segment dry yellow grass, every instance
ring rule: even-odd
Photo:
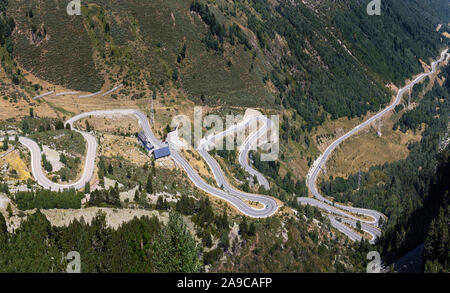
[[[214,177],[211,172],[208,165],[206,164],[197,152],[191,149],[190,148],[190,152],[187,151],[183,149],[181,153],[183,156],[196,171],[203,177],[209,178],[213,180],[214,180]]]
[[[361,170],[363,172],[368,171],[370,167],[404,159],[409,155],[408,144],[412,142],[417,142],[421,140],[423,130],[414,132],[408,130],[406,133],[392,130],[394,124],[401,116],[405,110],[398,113],[389,113],[381,119],[381,129],[382,137],[377,136],[380,121],[375,122],[369,127],[352,137],[343,142],[332,154],[329,159],[326,166],[326,174],[321,174],[322,178],[335,177],[340,176],[345,178]],[[341,130],[335,131],[335,135],[330,136],[335,137],[346,132],[364,120],[374,114],[369,114],[362,120],[356,119],[344,121],[328,122],[322,127],[320,127],[316,136],[320,134],[328,133],[339,126]],[[434,75],[430,77],[430,83],[426,86],[425,92],[431,90],[435,82],[442,82]],[[322,152],[334,139],[323,139],[319,148]],[[391,90],[398,90],[394,85],[387,85]],[[423,63],[424,70],[429,72],[429,66]]]
[[[24,181],[31,178],[31,174],[28,170],[27,164],[21,159],[20,154],[18,150],[15,150],[7,155],[1,159],[0,160],[0,165],[2,165],[6,163],[9,164],[9,171],[14,170],[16,171],[18,176],[18,180]]]
[[[77,129],[84,129],[87,121],[91,127],[97,131],[102,132],[107,132],[112,133],[110,132],[133,133],[140,132],[141,128],[136,117],[127,115],[128,116],[121,116],[117,118],[97,117],[93,117],[77,121],[76,126]]]
[[[371,127],[352,137],[342,143],[333,153],[327,163],[326,172],[326,177],[331,176],[335,177],[340,176],[346,178],[347,176],[360,170],[363,172],[368,171],[370,167],[400,160],[406,158],[409,152],[407,147],[408,143],[420,141],[421,137],[421,132],[414,133],[410,131],[403,133],[400,131],[392,131],[393,124],[392,120],[388,119],[383,124],[381,129],[382,137],[377,136],[377,129]]]
[[[308,172],[309,168],[307,164],[307,158],[309,154],[305,151],[302,156],[298,151],[299,146],[293,144],[289,144],[285,146],[280,146],[281,148],[286,147],[286,151],[284,151],[285,158],[284,162],[280,160],[280,167],[279,176],[284,177],[290,170],[296,180],[303,180]]]
[[[133,137],[124,137],[108,134],[103,135],[104,142],[103,142],[99,152],[101,156],[110,157],[122,156],[126,160],[134,164],[138,165],[142,165],[146,162],[150,162],[150,157],[139,151],[139,147],[137,139]]]
[[[351,229],[356,233],[362,237],[368,240],[372,240],[372,236],[368,233],[364,231],[359,231],[352,226],[346,223],[341,223]]]
[[[263,209],[264,206],[261,203],[247,200],[244,200],[245,203],[251,207],[257,209]]]
[[[321,153],[337,138],[341,136],[363,121],[362,119],[357,118],[349,120],[349,119],[344,117],[333,121],[328,119],[324,124],[320,126],[314,131],[312,135],[314,143]]]
[[[12,103],[0,97],[0,109],[2,109],[0,112],[0,120],[5,120],[9,118],[17,118],[29,115],[29,111],[30,105],[23,100],[20,100],[16,103]],[[34,106],[35,112],[38,115],[42,117],[56,118],[57,116],[56,112],[48,105],[45,103],[41,103]]]
[[[89,111],[111,109],[141,109],[150,110],[150,98],[153,92],[146,90],[144,98],[136,100],[131,100],[130,97],[124,97],[117,99],[113,99],[111,94],[104,97],[100,94],[90,98],[78,98],[78,96],[91,93],[81,92],[75,95],[60,96],[56,97],[54,94],[38,100],[31,100],[35,114],[41,117],[48,117],[53,118],[65,116],[69,118],[65,111],[77,114]],[[15,104],[0,98],[0,120],[5,120],[9,118],[16,118],[29,115],[30,104],[21,99]],[[44,88],[39,93],[44,93],[52,91],[56,93],[67,92],[72,92],[75,90],[52,84],[35,76],[22,68],[20,68],[26,79],[34,84],[39,84]],[[178,101],[175,96],[184,95],[172,89],[170,92],[164,94],[165,101],[173,99],[178,102],[177,108],[184,108],[183,103]],[[154,104],[156,113],[161,112],[168,107],[162,104],[162,98],[159,94]],[[110,90],[113,86],[107,80],[102,89],[103,92]],[[160,124],[157,129],[167,126],[165,124]],[[4,72],[0,71],[0,77],[4,78]],[[11,91],[16,87],[11,86]],[[190,103],[186,99],[184,103]],[[34,97],[29,96],[30,99]]]

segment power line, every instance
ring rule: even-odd
[[[358,175],[358,190],[357,188],[358,192],[360,190],[361,180],[361,170],[359,170]]]
[[[151,99],[151,108],[150,117],[150,121],[153,126],[154,123],[154,99],[156,95],[155,94],[154,92],[153,95]]]

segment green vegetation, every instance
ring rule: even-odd
[[[75,179],[76,179],[77,176],[80,170],[81,161],[80,157],[75,157],[67,156],[63,153],[61,154],[60,155],[60,162],[64,164],[64,167],[62,168],[57,172],[54,174],[58,175],[61,180],[62,181],[69,182]]]
[[[119,191],[118,185],[116,182],[116,185],[108,190],[98,190],[98,189],[91,192],[90,197],[88,204],[88,205],[92,206],[105,207],[121,207]]]
[[[219,238],[220,249],[215,252],[214,256],[220,258],[224,252],[229,248],[229,244],[228,235],[230,230],[228,217],[226,211],[223,211],[222,215],[216,215],[208,198],[202,198],[198,201],[196,201],[191,197],[183,195],[176,205],[176,211],[177,211],[187,216],[192,216],[192,221],[197,225],[197,234],[202,240],[203,245],[208,248],[212,248],[212,237]],[[211,263],[213,255],[209,254],[205,259],[205,264]]]
[[[2,149],[3,151],[7,151],[9,147],[9,138],[8,136],[4,138],[2,145]]]
[[[93,59],[93,49],[88,35],[83,26],[83,19],[79,17],[68,17],[66,12],[67,0],[51,1],[28,1],[26,5],[19,1],[10,1],[7,12],[13,16],[19,30],[14,39],[14,56],[23,67],[38,76],[53,83],[64,85],[72,89],[95,92],[99,90],[103,84],[103,80],[96,68]],[[30,17],[30,11],[32,11],[32,17]]]
[[[47,172],[52,172],[53,168],[52,165],[47,159],[45,154],[42,154],[42,165]]]
[[[155,270],[164,273],[196,273],[200,271],[201,266],[200,255],[200,251],[192,236],[188,231],[180,215],[174,212],[170,212],[169,221],[166,227],[162,228],[159,233],[156,241],[154,245],[154,253],[153,257]]]
[[[422,130],[422,124],[431,125],[436,118],[436,115],[446,115],[446,109],[448,106],[448,102],[441,103],[441,99],[445,100],[449,97],[449,93],[446,89],[435,84],[432,91],[427,92],[418,105],[414,110],[406,112],[399,120],[394,126],[394,130],[399,129],[403,132],[406,132],[408,130],[412,130],[415,132],[418,130]],[[447,67],[446,72],[446,76],[450,76],[450,68]],[[439,110],[440,106],[445,108],[443,110]],[[419,87],[418,92],[422,90],[422,87]],[[413,95],[417,96],[417,93]],[[413,88],[416,90],[416,87]]]
[[[268,194],[274,195],[284,202],[285,202],[292,207],[298,208],[297,197],[304,197],[308,196],[308,191],[304,180],[294,180],[292,172],[288,171],[284,177],[279,176],[280,162],[276,161],[261,161],[261,155],[255,152],[251,152],[255,168],[267,177],[273,179],[273,184]]]
[[[11,2],[7,10],[15,19],[20,32],[14,39],[16,56],[22,65],[45,79],[76,89],[95,91],[103,84],[102,78],[108,78],[112,84],[122,82],[129,88],[166,90],[180,87],[193,101],[214,105],[281,107],[294,109],[300,117],[302,130],[310,131],[330,118],[363,116],[369,111],[375,111],[390,101],[391,94],[384,85],[390,82],[401,84],[405,79],[422,70],[419,60],[429,61],[447,42],[435,29],[438,23],[445,23],[445,12],[449,6],[441,0],[420,1],[408,0],[406,4],[388,0],[383,3],[384,13],[378,17],[367,16],[366,1],[358,0],[333,1],[325,0],[313,5],[308,2],[293,3],[283,0],[274,4],[266,1],[253,0],[249,1],[157,0],[148,3],[140,1],[96,0],[82,7],[83,17],[67,17],[61,0],[56,10],[52,1],[45,1],[41,4],[34,0],[27,5]],[[122,94],[139,97],[139,93],[124,88]],[[66,34],[76,37],[67,39]],[[31,32],[32,42],[28,39]]]
[[[6,232],[5,218],[0,213],[0,272],[65,272],[68,262],[64,257],[71,251],[79,252],[82,260],[81,269],[82,273],[117,272],[147,272],[151,273],[164,272],[180,272],[191,273],[200,271],[199,263],[201,260],[198,248],[179,215],[171,213],[168,225],[163,225],[156,217],[150,218],[146,217],[135,219],[122,225],[116,230],[107,227],[105,215],[100,213],[88,225],[82,218],[81,221],[75,220],[67,227],[52,227],[41,211],[29,216],[13,234]]]
[[[446,210],[448,206],[448,186],[446,174],[448,150],[439,153],[441,140],[448,131],[450,108],[449,98],[450,94],[450,69],[448,65],[443,74],[447,82],[441,87],[436,83],[432,90],[425,95],[419,106],[412,110],[403,114],[399,121],[401,129],[417,129],[422,122],[426,125],[421,142],[409,144],[410,155],[404,160],[381,166],[372,167],[367,173],[362,173],[361,180],[361,187],[358,191],[358,174],[353,174],[346,180],[342,178],[335,178],[321,183],[321,189],[326,195],[334,197],[336,201],[343,202],[351,201],[355,206],[379,210],[388,216],[389,220],[384,226],[385,232],[378,244],[388,262],[394,261],[408,251],[424,242],[431,223],[431,231],[428,240],[429,246],[426,259],[432,261],[437,259],[445,270],[448,263],[437,251],[436,243],[433,238],[448,234],[448,226],[443,230],[439,223],[443,217],[448,217]],[[439,210],[442,205],[443,211],[441,216]],[[447,245],[444,239],[442,245]]]
[[[41,146],[45,145],[59,152],[60,154],[60,161],[65,166],[53,174],[57,176],[61,181],[66,182],[76,179],[79,172],[82,159],[85,155],[86,149],[86,142],[81,134],[64,127],[64,123],[58,119],[35,118],[27,117],[22,121],[22,130],[25,134],[29,134],[29,137],[37,142]],[[43,154],[42,162],[44,169],[48,172],[52,172],[52,165]]]
[[[295,272],[365,272],[365,258],[371,247],[367,241],[354,244],[348,244],[338,238],[326,237],[330,234],[329,224],[321,225],[321,228],[308,229],[310,221],[287,219],[282,220],[276,216],[264,219],[250,220],[242,219],[240,226],[240,234],[243,239],[241,243],[233,241],[229,249],[231,256],[223,263],[214,263],[212,272],[238,272],[245,273],[250,272],[254,273]],[[214,250],[210,253],[212,258],[215,254]],[[282,236],[280,231],[285,231]]]
[[[15,71],[14,68],[15,67],[14,62],[11,57],[14,50],[14,45],[12,37],[12,34],[16,26],[15,22],[13,18],[6,14],[6,12],[8,5],[8,0],[0,0],[0,56],[2,61],[1,65],[10,76],[14,85],[19,85],[20,71]]]
[[[401,85],[405,79],[423,70],[420,61],[427,62],[449,43],[435,29],[438,23],[448,23],[448,0],[431,0],[383,1],[383,14],[379,17],[368,17],[363,0],[321,1],[214,0],[164,0],[144,1],[92,0],[82,6],[82,17],[68,17],[65,10],[68,1],[10,1],[0,0],[0,55],[2,66],[13,85],[22,85],[24,79],[13,58],[39,78],[77,90],[97,92],[108,79],[110,84],[123,83],[126,87],[110,97],[117,99],[128,97],[133,100],[145,98],[149,89],[164,102],[166,93],[175,89],[197,103],[234,108],[250,106],[284,111],[280,133],[283,145],[302,144],[311,150],[310,132],[329,119],[362,117],[369,111],[376,111],[390,101],[392,93],[384,85],[391,82]],[[304,181],[288,171],[283,177],[283,162],[262,162],[259,154],[253,151],[251,155],[255,167],[271,180],[271,191],[262,191],[278,198],[297,211],[301,220],[277,216],[267,219],[229,218],[226,210],[219,214],[207,197],[202,197],[182,173],[164,168],[156,170],[154,164],[141,166],[128,162],[121,157],[99,157],[98,173],[101,187],[107,177],[118,182],[111,189],[90,191],[88,184],[84,193],[90,193],[89,206],[117,208],[128,207],[170,211],[170,222],[165,226],[155,218],[135,219],[116,230],[107,227],[104,215],[98,215],[90,225],[80,219],[63,228],[53,228],[40,212],[29,216],[13,234],[7,234],[5,220],[0,215],[0,271],[64,271],[66,263],[59,260],[69,251],[76,250],[83,254],[82,272],[199,272],[203,264],[212,266],[212,271],[257,272],[330,272],[363,271],[367,251],[376,249],[365,242],[353,245],[344,237],[333,233],[328,220],[318,209],[298,205],[296,197],[308,195]],[[322,191],[336,200],[382,211],[390,218],[377,248],[389,263],[420,243],[425,243],[425,271],[448,271],[448,216],[448,152],[438,153],[438,146],[448,126],[450,73],[447,67],[445,88],[435,85],[430,93],[421,95],[429,80],[412,89],[411,102],[421,102],[412,111],[399,106],[394,110],[402,115],[393,129],[420,131],[425,127],[422,142],[409,144],[410,156],[405,160],[372,168],[362,176],[359,190],[357,173],[347,178],[330,178],[321,184]],[[40,118],[32,107],[28,116],[21,121],[22,133],[63,153],[60,160],[66,166],[54,174],[53,180],[71,181],[76,177],[86,147],[82,136],[64,127],[63,119]],[[37,190],[13,195],[20,211],[38,208],[80,208],[83,194],[75,191],[55,192]],[[237,164],[237,152],[218,152],[235,177],[244,182],[241,188],[250,192],[252,186],[245,171]],[[163,193],[180,194],[181,198],[175,205],[159,195],[155,206],[148,203],[147,194]],[[201,244],[197,245],[178,214],[174,210],[191,219]],[[119,193],[137,187],[133,201],[120,202]],[[70,116],[74,114],[47,101],[48,106],[63,115]],[[16,102],[24,93],[14,92],[3,99]],[[231,229],[236,223],[239,227],[239,237],[231,239]],[[44,156],[43,167],[50,173],[53,167]],[[9,187],[1,180],[0,191],[9,195]],[[0,81],[1,91],[11,84]],[[2,146],[5,151],[12,142],[5,141]],[[313,150],[307,157],[309,166],[313,158]],[[36,84],[32,89],[37,92],[43,88]],[[322,225],[313,224],[312,219],[318,220]]]
[[[81,200],[84,196],[84,194],[73,190],[59,192],[55,192],[47,190],[35,190],[37,191],[25,192],[17,192],[14,197],[14,201],[16,202],[17,206],[20,210],[41,209],[77,209],[81,208]]]
[[[137,186],[139,186],[139,193],[147,192],[154,193],[167,192],[171,194],[176,194],[178,190],[182,194],[198,196],[198,190],[191,185],[189,180],[177,171],[163,168],[157,170],[154,166],[149,167],[147,163],[143,166],[139,166],[129,162],[120,157],[109,158],[101,156],[99,159],[98,170],[99,179],[102,185],[104,182],[104,177],[114,180],[124,185],[124,189],[128,190]]]

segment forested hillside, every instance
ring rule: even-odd
[[[408,77],[421,71],[420,59],[426,62],[448,43],[436,29],[437,25],[445,22],[449,7],[447,1],[383,1],[382,16],[369,16],[366,12],[367,1],[286,1],[228,1],[176,0],[144,2],[140,1],[98,0],[83,1],[82,16],[68,16],[65,11],[65,1],[22,1],[11,2],[7,11],[14,19],[18,28],[13,35],[15,56],[21,65],[43,79],[78,90],[98,91],[105,80],[111,83],[124,82],[127,86],[145,89],[176,87],[182,89],[196,102],[218,105],[261,106],[272,108],[276,105],[295,109],[303,120],[303,128],[310,130],[329,118],[363,116],[368,110],[375,111],[390,100],[391,94],[384,86],[391,81],[399,85]]]
[[[65,258],[70,251],[78,251],[81,256],[81,272],[86,273],[154,273],[178,272],[190,273],[208,271],[218,272],[364,272],[364,258],[371,247],[367,241],[352,244],[343,236],[330,231],[330,225],[317,209],[311,207],[299,208],[298,211],[303,220],[297,221],[291,218],[287,221],[277,216],[264,219],[249,219],[241,216],[238,223],[238,235],[229,238],[232,223],[226,214],[217,214],[212,208],[208,199],[196,202],[190,198],[184,197],[176,204],[175,211],[169,211],[169,223],[165,224],[156,217],[135,218],[115,229],[108,226],[105,213],[99,212],[88,224],[84,219],[74,220],[68,225],[63,227],[52,226],[43,213],[39,210],[28,215],[17,229],[10,234],[7,230],[5,218],[0,212],[0,272],[65,272],[68,262]],[[195,240],[180,214],[190,218],[195,224],[196,235],[201,241]],[[40,197],[40,201],[46,209],[52,203],[52,199]],[[166,212],[167,207],[157,205],[157,209]],[[324,224],[317,225],[317,220]]]
[[[449,221],[450,223],[450,194],[449,196],[450,186],[449,182],[450,174],[450,153],[448,148],[440,157],[435,179],[430,189],[430,198],[424,204],[422,209],[424,213],[419,213],[419,217],[430,217],[425,219],[424,223],[430,223],[430,218],[432,219],[428,229],[425,229],[427,236],[425,244],[424,261],[423,260],[425,272],[450,272],[450,258],[449,254],[450,248]]]
[[[182,219],[179,214],[171,214],[167,225],[162,224],[157,218],[137,218],[115,230],[108,228],[106,224],[105,215],[99,214],[88,224],[82,220],[71,223],[68,227],[58,228],[52,227],[44,215],[38,211],[27,219],[14,234],[7,233],[4,216],[0,213],[0,272],[55,273],[65,272],[68,262],[64,257],[71,251],[77,251],[82,255],[81,266],[81,271],[85,273],[102,272],[178,272],[193,273],[201,271],[201,264],[199,256],[200,251],[191,235],[187,231]]]
[[[6,70],[4,71],[14,77],[16,72],[12,72],[11,67],[12,60],[10,55],[13,51],[14,43],[13,45],[13,40],[11,35],[15,28],[15,23],[14,19],[7,14],[6,11],[8,4],[8,0],[1,0],[0,3],[0,50],[1,66]],[[15,83],[18,83],[18,77],[14,78]]]
[[[427,64],[449,45],[449,0],[382,0],[382,16],[369,16],[366,11],[367,0],[82,0],[81,15],[67,15],[67,0],[0,0],[0,46],[2,103],[10,107],[0,124],[1,135],[9,131],[35,139],[41,147],[67,134],[64,144],[53,151],[62,154],[54,163],[65,167],[52,173],[52,163],[43,154],[42,167],[55,182],[76,180],[83,165],[85,149],[81,134],[75,137],[62,121],[81,112],[106,108],[138,108],[148,115],[150,100],[157,110],[151,127],[162,140],[171,129],[169,120],[176,115],[190,113],[194,106],[203,106],[215,114],[243,113],[246,107],[258,108],[264,114],[280,114],[280,156],[278,161],[262,162],[260,153],[252,151],[250,157],[254,166],[270,180],[270,190],[265,190],[238,165],[238,151],[212,151],[230,179],[240,190],[270,195],[283,203],[276,215],[263,219],[247,219],[221,201],[213,201],[199,189],[169,160],[156,165],[133,136],[131,121],[126,135],[117,129],[104,131],[117,120],[94,121],[94,127],[85,119],[86,130],[98,137],[98,162],[92,192],[89,183],[80,191],[54,192],[40,189],[33,180],[29,154],[17,141],[4,140],[2,151],[14,150],[30,176],[22,182],[15,177],[17,171],[6,161],[0,181],[0,192],[8,206],[0,217],[0,272],[63,272],[67,266],[65,255],[74,249],[84,255],[82,272],[310,272],[362,272],[368,250],[381,251],[387,265],[419,245],[425,244],[424,271],[449,271],[448,148],[442,146],[449,129],[450,101],[450,66],[443,68],[437,81],[423,94],[431,79],[412,88],[411,107],[398,106],[393,131],[418,134],[420,142],[408,143],[406,159],[373,167],[367,172],[343,178],[326,177],[320,184],[321,192],[337,201],[384,212],[389,220],[383,226],[383,235],[374,248],[366,241],[353,243],[332,227],[328,218],[311,206],[299,206],[297,198],[308,194],[304,176],[322,148],[330,141],[319,142],[318,136],[331,140],[369,113],[378,111],[392,100],[393,88],[402,86],[406,80],[428,69]],[[100,212],[91,223],[75,220],[63,227],[53,226],[41,210],[78,211],[85,208],[119,210],[126,208],[168,215],[167,224],[159,217],[134,219],[115,229],[108,226],[106,216]],[[108,90],[120,84],[124,86],[112,95],[96,96],[82,100],[66,95],[30,100],[45,91],[71,90],[92,93]],[[195,151],[185,153],[209,183],[214,184],[213,177]],[[28,117],[9,118],[9,112],[19,111],[18,98]],[[12,220],[22,221],[17,229],[11,229]],[[74,149],[79,156],[68,156]],[[11,96],[10,89],[21,91]]]
[[[418,107],[410,111],[405,112],[400,120],[401,128],[416,130],[420,126],[425,128],[421,142],[409,145],[410,153],[407,159],[393,163],[371,168],[369,172],[361,174],[361,187],[358,191],[358,174],[351,175],[347,180],[340,178],[335,178],[330,181],[322,182],[321,189],[324,193],[335,198],[339,202],[351,202],[356,206],[379,210],[387,215],[389,220],[385,227],[385,233],[378,243],[388,263],[394,261],[408,251],[425,242],[428,233],[426,253],[426,260],[437,260],[439,264],[433,263],[434,270],[448,270],[448,255],[444,257],[441,250],[448,250],[448,225],[443,224],[448,218],[448,150],[441,150],[443,139],[448,131],[450,108],[450,66],[447,66],[442,74],[446,81],[441,87],[437,82],[431,91],[424,96]]]

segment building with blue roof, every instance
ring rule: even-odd
[[[167,146],[159,149],[155,149],[153,152],[153,153],[155,160],[166,157],[170,156],[170,150],[169,146]]]
[[[150,142],[146,136],[144,132],[140,132],[138,135],[138,139],[145,148],[149,151],[151,151],[154,147]]]

